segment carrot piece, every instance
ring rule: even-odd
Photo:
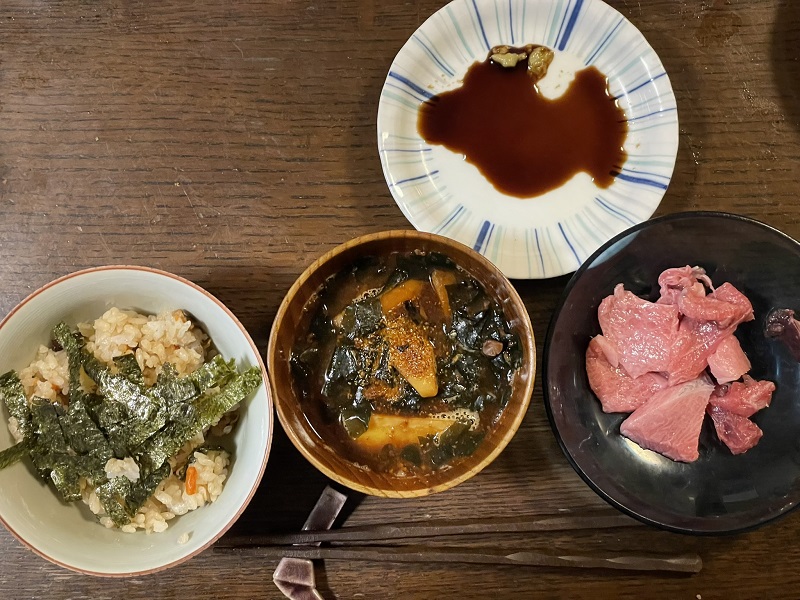
[[[186,471],[185,484],[185,490],[188,495],[194,495],[197,491],[197,469],[193,466],[189,466]]]

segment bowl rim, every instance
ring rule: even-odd
[[[458,476],[437,485],[399,491],[365,485],[335,471],[315,459],[300,440],[300,436],[288,425],[284,410],[284,405],[271,376],[269,381],[273,388],[274,405],[281,425],[292,443],[309,462],[329,478],[358,492],[381,497],[400,498],[420,497],[447,490],[473,477],[493,462],[515,435],[528,411],[535,384],[537,357],[534,331],[527,308],[512,283],[497,266],[484,256],[457,240],[436,234],[412,229],[394,229],[357,236],[339,245],[321,255],[298,276],[282,300],[273,322],[267,352],[268,370],[271,374],[277,364],[277,333],[290,305],[303,283],[331,259],[355,247],[377,241],[400,238],[408,238],[429,241],[459,248],[494,273],[506,284],[510,297],[523,309],[520,314],[523,328],[530,332],[530,339],[526,336],[523,342],[530,357],[530,375],[522,391],[523,395],[521,407],[510,423],[508,432],[479,464]]]
[[[574,458],[564,442],[556,424],[550,400],[549,373],[549,355],[556,322],[561,312],[578,280],[594,261],[598,257],[622,239],[642,229],[667,222],[698,218],[714,218],[739,221],[768,230],[799,246],[800,242],[787,234],[768,224],[754,218],[724,211],[683,211],[654,218],[635,225],[615,236],[599,247],[580,267],[572,276],[564,289],[552,314],[545,337],[542,362],[543,400],[550,427],[563,453],[574,470],[593,491],[610,505],[622,512],[646,524],[675,533],[706,537],[738,534],[753,530],[765,524],[776,520],[793,511],[798,505],[745,526],[725,529],[700,529],[670,525],[642,514],[626,506],[599,487],[584,471]]]
[[[268,423],[266,449],[264,456],[252,486],[238,511],[203,545],[190,553],[162,565],[136,571],[114,572],[98,571],[77,567],[52,558],[44,551],[30,544],[10,526],[0,514],[0,522],[13,537],[34,553],[54,564],[77,573],[107,578],[120,578],[147,575],[165,570],[185,562],[209,548],[235,523],[250,503],[261,482],[271,450],[274,426],[272,393],[267,370],[257,346],[241,322],[225,304],[204,288],[185,278],[170,272],[147,266],[120,264],[85,268],[59,277],[43,285],[24,298],[0,321],[0,331],[13,316],[25,305],[44,292],[68,280],[92,273],[106,271],[138,271],[172,279],[190,287],[204,295],[226,313],[229,318],[241,331],[257,359],[267,400]]]

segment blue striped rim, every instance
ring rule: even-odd
[[[478,234],[477,239],[473,247],[475,251],[481,252],[484,245],[484,243],[488,243],[488,238],[490,235],[491,229],[493,229],[493,225],[488,221],[484,221],[482,224]]]
[[[625,18],[620,18],[617,22],[613,28],[606,36],[597,48],[589,58],[585,62],[586,66],[592,64],[595,59],[604,48],[604,47],[616,31],[622,24]]]
[[[421,152],[428,152],[432,151],[432,148],[426,147],[427,148],[409,149],[387,148],[381,148],[381,152],[406,152],[410,153]]]
[[[611,173],[615,178],[632,183],[650,186],[658,189],[667,190],[668,185],[663,183],[651,180],[646,178],[633,176],[623,173],[611,171]]]
[[[386,87],[396,90],[408,96],[418,103],[424,102],[427,99],[421,98],[410,90],[405,88],[406,87],[396,85],[392,83],[387,82]],[[401,102],[405,99],[398,96],[397,101]]]
[[[560,39],[565,24],[567,12],[565,10],[559,25],[558,31],[554,40],[551,43],[549,37],[548,40],[547,45],[554,47],[556,47],[559,39]],[[551,21],[551,36],[552,34],[552,26],[555,21]],[[569,10],[569,0],[567,6],[567,11]],[[560,7],[560,1],[559,4]]]
[[[509,14],[509,26],[511,37],[511,42],[513,46],[515,44],[514,29],[513,15],[512,6],[512,0],[508,0]]]
[[[563,228],[575,249],[578,256],[582,255],[587,256],[592,252],[587,253],[581,241],[581,236],[577,235],[573,226],[575,223],[570,224],[570,220],[574,220],[577,221],[579,214],[575,214],[569,219],[563,220]],[[587,241],[591,244],[591,240]],[[581,225],[578,222],[577,226]],[[585,242],[588,240],[582,240]]]
[[[674,166],[672,133],[677,129],[677,108],[667,75],[656,54],[620,14],[608,11],[599,0],[460,0],[443,8],[438,17],[415,33],[391,67],[380,102],[385,110],[378,122],[380,157],[392,196],[415,227],[455,238],[495,261],[509,277],[546,278],[573,271],[598,243],[650,216],[668,187]],[[624,107],[630,136],[639,136],[626,162],[610,169],[617,182],[610,190],[595,190],[585,199],[579,216],[562,210],[552,221],[535,226],[529,221],[515,221],[504,205],[498,216],[493,209],[473,210],[458,202],[456,195],[441,191],[451,176],[450,163],[440,166],[438,149],[419,138],[415,126],[420,104],[435,98],[438,90],[447,88],[468,65],[487,56],[479,46],[504,43],[517,45],[528,41],[542,43],[559,52],[571,53],[586,66],[596,65],[609,74],[610,95]],[[525,237],[524,248],[517,248],[521,236]],[[652,132],[656,145],[648,145]]]
[[[595,197],[595,201],[599,204],[608,212],[616,216],[631,226],[637,224],[627,216],[618,210],[611,206],[605,202],[599,197]]]
[[[676,111],[677,109],[673,107],[668,108],[664,108],[660,110],[654,111],[650,113],[626,119],[624,120],[628,123],[651,117],[660,114]]]
[[[640,175],[650,177],[666,179],[668,182],[670,179],[670,177],[665,175],[644,171],[637,171],[626,168],[624,166],[621,170],[622,173],[632,173],[636,175]]]
[[[636,91],[649,84],[654,83],[658,79],[665,76],[667,72],[662,72],[662,73],[651,78],[641,83],[630,89],[624,91],[619,95],[614,97],[615,101],[625,95],[630,94]]]
[[[542,252],[540,243],[539,238],[538,229],[534,229],[536,246],[537,250],[537,255],[538,253],[540,263],[542,276],[546,274],[544,262],[544,257]]]
[[[440,172],[438,170],[434,170],[429,173],[397,181],[389,185],[389,187],[395,187],[409,182],[416,181],[424,179],[429,179]]]
[[[483,24],[478,7],[477,6],[476,0],[472,0],[472,4],[474,9],[475,14],[478,20],[479,25],[485,46],[487,50],[492,49],[488,41]]]
[[[436,234],[442,231],[454,220],[464,211],[463,205],[458,205],[454,211],[450,215],[447,220],[442,223],[436,228]]]
[[[435,95],[422,88],[405,77],[394,72],[395,71],[389,71],[389,76],[399,81],[404,84],[417,93],[423,96],[427,99],[431,99]]]
[[[565,49],[573,30],[579,14],[581,10],[584,0],[576,0],[575,6],[570,14],[563,32],[560,39],[557,44],[557,49],[561,51]]]
[[[577,262],[578,266],[580,266],[582,262],[579,257],[568,237],[561,222],[559,222],[558,227],[563,237],[570,249]]]
[[[416,41],[436,64],[448,75],[452,77],[454,73],[449,67],[444,64],[443,59],[440,59],[436,52],[432,49],[427,46],[426,43],[421,40],[417,37],[413,36],[414,41]]]

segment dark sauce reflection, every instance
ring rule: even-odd
[[[579,172],[587,172],[599,188],[609,187],[628,156],[623,149],[628,130],[625,114],[608,92],[607,78],[593,66],[579,71],[565,93],[557,99],[547,99],[539,91],[535,83],[545,75],[550,61],[530,68],[538,49],[552,58],[552,52],[543,47],[530,45],[523,48],[502,47],[502,55],[493,49],[486,61],[471,65],[460,88],[440,94],[421,105],[418,117],[418,132],[429,143],[443,146],[464,156],[466,161],[474,165],[499,192],[521,198],[535,197],[561,186]],[[507,61],[505,57],[517,55],[527,57],[518,61]]]

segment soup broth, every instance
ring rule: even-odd
[[[395,253],[384,257],[367,257],[327,280],[304,309],[307,327],[294,343],[291,359],[293,381],[305,414],[315,431],[344,457],[377,471],[400,476],[422,475],[454,464],[472,453],[497,422],[511,394],[514,374],[523,359],[519,339],[511,330],[500,307],[470,275],[442,254]]]

